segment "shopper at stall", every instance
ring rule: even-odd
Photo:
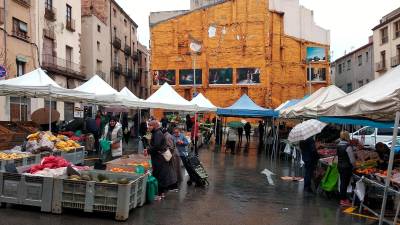
[[[350,145],[350,134],[346,131],[342,131],[340,134],[340,141],[337,146],[338,168],[340,176],[340,205],[345,206],[350,206],[351,204],[347,196],[347,188],[350,182],[352,175],[353,170],[355,163],[355,159],[353,151],[353,146]]]
[[[191,118],[189,114],[187,114],[186,117],[186,131],[191,131],[193,125],[192,122]]]
[[[122,126],[115,117],[111,117],[109,122],[105,127],[105,128],[102,139],[109,141],[111,145],[111,149],[110,154],[105,157],[107,161],[122,156],[122,139],[123,137]]]
[[[159,122],[155,120],[149,122],[148,126],[150,131],[152,135],[149,148],[146,151],[150,153],[152,162],[153,170],[153,176],[158,180],[159,194],[158,199],[164,198],[167,191],[169,187],[177,182],[176,174],[175,173],[171,161],[167,161],[163,155],[168,149],[167,146],[166,140],[163,133],[161,131]]]
[[[301,141],[300,140],[299,146],[301,150],[302,158],[303,162],[305,163],[304,168],[305,166],[304,187],[304,191],[312,194],[313,190],[311,186],[311,180],[312,182],[314,172],[319,159],[318,153],[316,147],[314,137],[311,137],[305,140]]]
[[[264,135],[264,130],[265,128],[264,123],[261,119],[259,122],[258,128],[259,134],[259,144],[260,146],[263,145]]]
[[[243,131],[244,131],[242,126],[240,126],[240,128],[239,126],[237,130],[238,134],[238,138],[239,140],[238,139],[239,143],[242,143],[242,141]]]
[[[246,136],[246,140],[248,144],[250,141],[251,125],[249,122],[247,122],[244,127],[245,134]]]

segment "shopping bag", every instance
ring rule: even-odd
[[[289,154],[290,154],[292,150],[290,144],[287,143],[284,150],[284,153]]]
[[[334,190],[337,186],[338,181],[339,177],[339,173],[336,162],[334,163],[328,167],[322,180],[321,181],[321,188],[325,191],[330,192]]]
[[[356,186],[354,191],[357,196],[361,202],[362,200],[363,202],[365,195],[365,185],[362,180],[361,178],[360,180],[356,182]]]
[[[152,176],[149,176],[147,181],[146,194],[147,202],[153,202],[158,192],[158,182],[156,178]]]
[[[142,154],[144,153],[144,149],[143,142],[142,140],[139,140],[138,145],[138,151],[141,155]]]
[[[103,152],[109,152],[111,150],[111,146],[110,142],[105,139],[101,139],[99,143],[100,143],[100,146]]]

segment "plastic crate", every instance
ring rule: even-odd
[[[85,154],[85,149],[84,147],[80,147],[73,150],[67,152],[61,151],[53,151],[52,155],[53,154],[55,156],[59,156],[76,165],[83,164],[84,164]]]
[[[0,172],[0,203],[7,203],[24,205],[40,207],[42,212],[51,212],[52,207],[52,202],[53,178],[45,177],[30,176],[28,175]]]
[[[115,213],[115,219],[121,221],[128,219],[130,210],[139,206],[141,206],[145,203],[146,191],[147,174],[139,176],[137,175],[126,173],[113,173],[104,171],[94,170],[85,172],[82,174],[88,174],[95,177],[99,174],[103,174],[109,178],[115,180],[123,178],[127,178],[131,181],[127,184],[117,184],[103,183],[92,181],[71,180],[64,178],[57,178],[54,180],[53,199],[52,212],[58,214],[62,213],[62,209],[65,208],[79,209],[85,212],[108,212]]]
[[[28,166],[30,165],[39,164],[42,158],[50,154],[35,154],[37,155],[33,155],[17,159],[13,160],[0,160],[0,171],[5,171],[5,166],[9,164],[15,164],[16,167]]]
[[[106,163],[106,170],[110,171],[114,168],[122,168],[126,170],[128,172],[135,172],[137,167],[132,164],[139,164],[145,162],[149,163],[149,168],[146,169],[151,170],[151,161],[150,157],[146,157],[142,155],[136,154],[132,154],[134,155],[129,155],[128,158],[120,158],[110,161]]]

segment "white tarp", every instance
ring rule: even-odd
[[[65,101],[92,101],[93,99],[92,95],[87,93],[69,89],[64,88],[60,86],[46,74],[43,70],[39,68],[24,75],[14,78],[0,81],[0,95],[7,96],[11,95],[12,96],[30,97],[37,98],[44,98],[49,99],[50,97],[54,100]]]
[[[376,120],[394,120],[396,112],[400,110],[400,66],[397,67],[388,72],[384,75],[352,92],[347,95],[330,102],[321,105],[318,109],[318,114],[322,116],[361,116]]]
[[[319,114],[318,107],[322,104],[339,98],[347,94],[334,85],[330,86],[321,88],[312,94],[312,95],[293,106],[289,107],[285,109],[280,112],[280,116],[285,118],[306,117],[315,117]]]
[[[189,111],[196,111],[198,107],[194,104],[188,101],[177,93],[169,84],[165,83],[154,93],[144,102],[149,103],[149,108],[157,108],[170,110]]]
[[[93,77],[89,79],[89,80],[78,87],[77,86],[74,90],[90,93],[94,94],[95,95],[105,95],[116,94],[119,92],[110,86],[110,85],[97,75],[94,75]]]
[[[197,96],[190,101],[192,104],[196,104],[199,108],[199,111],[204,111],[213,112],[217,111],[217,107],[210,102],[202,93],[199,93]]]
[[[127,87],[125,87],[119,92],[119,96],[120,95],[133,100],[140,100],[137,96],[132,93]]]

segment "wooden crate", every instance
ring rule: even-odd
[[[19,127],[23,130],[24,130],[27,135],[26,136],[28,135],[36,132],[39,131],[39,125],[31,121],[24,121],[22,122],[17,122],[17,126]]]

